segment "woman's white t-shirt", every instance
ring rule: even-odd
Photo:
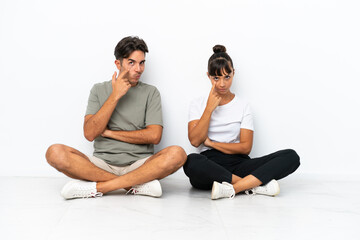
[[[224,105],[217,107],[213,112],[211,116],[209,129],[208,130],[208,135],[209,139],[216,142],[231,143],[240,143],[240,134],[241,128],[248,129],[254,131],[253,123],[253,119],[250,107],[248,103],[242,99],[235,96],[230,102]],[[195,120],[199,120],[204,112],[207,102],[208,97],[195,98],[190,104],[189,111],[189,122]],[[202,152],[212,148],[204,146],[202,143],[199,147],[199,151]]]

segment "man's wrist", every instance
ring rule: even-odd
[[[109,130],[108,128],[107,133],[110,138],[114,138],[115,136],[114,135],[115,131],[113,130]]]
[[[118,104],[116,103],[120,100],[121,96],[117,96],[116,94],[112,93],[109,97],[110,102],[114,104]]]

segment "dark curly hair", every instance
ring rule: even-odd
[[[136,36],[129,36],[124,38],[117,44],[115,48],[114,53],[116,59],[122,61],[122,59],[127,58],[128,58],[131,53],[137,50],[143,51],[145,55],[148,51],[148,49],[146,44],[143,40]]]

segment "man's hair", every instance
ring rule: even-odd
[[[137,50],[143,51],[145,55],[148,51],[148,49],[146,44],[143,40],[136,36],[129,36],[124,38],[117,44],[115,48],[114,53],[116,59],[122,61],[122,59],[127,58],[129,57],[131,53]]]

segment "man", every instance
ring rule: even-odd
[[[157,179],[161,179],[178,170],[186,161],[186,153],[181,147],[175,146],[168,147],[153,155],[154,151],[153,145],[160,142],[162,134],[162,119],[160,94],[155,87],[139,81],[145,67],[145,55],[148,51],[146,43],[137,37],[126,37],[117,44],[114,54],[116,58],[115,64],[120,74],[114,73],[111,81],[95,84],[91,91],[84,121],[84,134],[86,139],[94,142],[94,156],[87,156],[75,149],[61,144],[55,144],[49,147],[46,153],[46,158],[49,164],[66,175],[77,180],[66,183],[60,194],[66,199],[103,196],[102,195],[108,192],[123,188],[134,194],[138,194],[158,197],[162,195],[161,185]]]

